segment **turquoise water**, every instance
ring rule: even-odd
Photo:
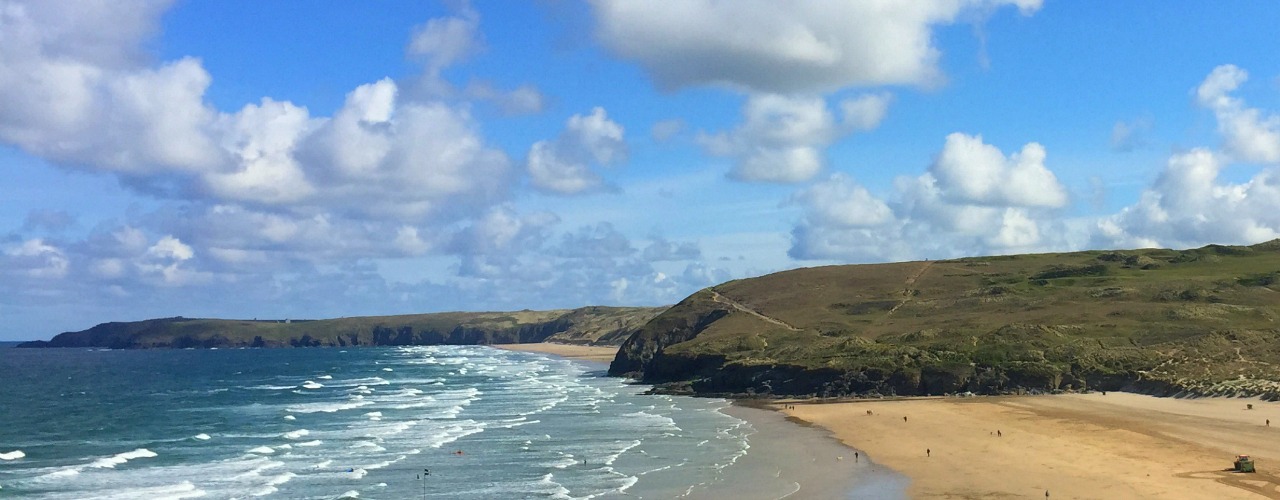
[[[346,349],[145,350],[1,349],[0,359],[0,498],[423,498],[478,499],[509,498],[671,498],[715,482],[750,448],[751,424],[723,413],[725,400],[641,395],[647,387],[601,376],[605,367],[541,355],[469,345]]]

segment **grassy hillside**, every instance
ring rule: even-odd
[[[664,308],[588,307],[569,310],[467,313],[461,312],[393,316],[357,317],[308,321],[274,321],[171,318],[131,322],[104,323],[87,330],[59,334],[50,341],[25,343],[24,347],[100,347],[117,348],[206,347],[290,347],[366,345],[482,344],[550,341],[585,344],[618,345]]]
[[[678,391],[786,394],[797,395],[992,393],[1040,390],[1131,387],[1148,391],[1280,395],[1280,244],[1279,240],[1250,247],[1216,246],[1180,251],[1159,249],[986,257],[940,261],[808,268],[727,283],[698,292],[654,319],[624,344],[610,371],[615,375],[628,374]]]

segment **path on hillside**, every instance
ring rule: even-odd
[[[762,320],[785,328],[792,331],[799,331],[800,329],[778,319],[767,316],[738,302],[724,296],[713,290],[712,291],[712,300],[729,306],[737,310],[754,316]]]
[[[887,319],[891,316],[901,307],[914,300],[915,295],[915,291],[912,287],[919,278],[928,270],[932,267],[934,261],[925,261],[919,271],[914,274],[907,279],[904,284],[904,288],[902,292],[903,298],[900,302],[888,311],[882,320]]]

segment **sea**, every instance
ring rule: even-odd
[[[74,499],[286,498],[290,499],[423,498],[475,499],[532,498],[657,498],[708,497],[751,449],[756,430],[749,421],[730,415],[727,400],[645,394],[647,386],[604,376],[605,365],[481,346],[406,346],[350,348],[149,350],[67,349],[0,349],[0,498]],[[788,484],[771,485],[764,479],[780,498],[788,496]]]

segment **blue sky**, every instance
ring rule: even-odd
[[[1280,40],[1274,36],[1280,5],[1270,2],[1097,2],[969,0],[926,2],[743,1],[337,2],[164,1],[90,2],[0,0],[0,234],[0,340],[42,338],[104,322],[162,317],[311,318],[443,311],[670,304],[709,284],[805,266],[1082,249],[1250,244],[1280,236]]]

